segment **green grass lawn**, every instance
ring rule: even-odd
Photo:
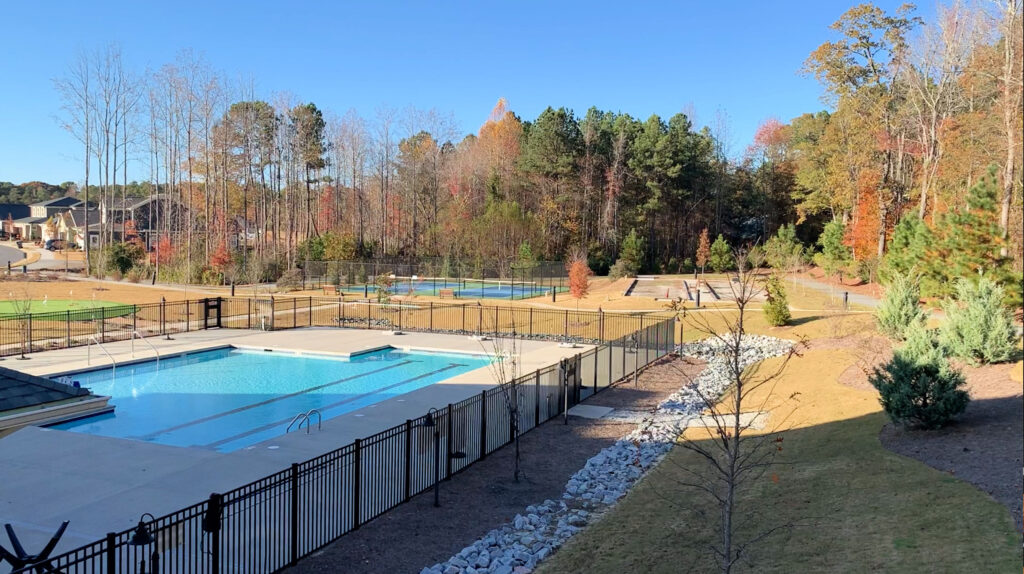
[[[30,300],[29,305],[29,312],[35,314],[65,313],[70,311],[72,320],[90,320],[100,318],[113,318],[128,315],[135,309],[135,305],[99,300],[83,300],[51,299],[46,301],[40,300]],[[0,318],[8,318],[16,316],[22,312],[14,301],[4,300],[0,302]]]
[[[836,384],[835,377],[855,360],[850,353],[811,351],[792,362],[773,396],[788,397],[799,391],[797,404],[792,405],[779,462],[789,463],[772,470],[740,494],[737,518],[740,539],[778,525],[792,523],[794,527],[771,536],[752,548],[747,562],[733,570],[741,572],[1017,572],[1021,565],[1021,539],[1006,508],[969,483],[882,448],[877,433],[887,421],[873,393]],[[685,469],[703,463],[691,452],[678,446],[607,515],[576,536],[538,569],[537,573],[586,572],[594,574],[629,572],[714,572],[717,566],[708,546],[718,542],[718,513],[705,494],[679,484],[693,477]],[[768,405],[774,417],[785,412],[781,401]]]

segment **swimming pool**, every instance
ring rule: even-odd
[[[400,352],[392,349],[375,351],[347,358],[223,348],[150,361],[72,374],[69,378],[99,395],[110,396],[115,412],[59,424],[51,428],[83,433],[140,440],[167,445],[200,447],[228,452],[280,436],[296,414],[318,408],[325,420],[487,365],[488,358],[468,355]]]

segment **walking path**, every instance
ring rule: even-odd
[[[801,285],[824,293],[828,293],[840,297],[845,290],[843,288],[805,277],[794,276],[789,279]],[[878,307],[880,303],[879,299],[871,296],[850,292],[849,291],[848,300],[850,304],[862,305],[873,309]]]

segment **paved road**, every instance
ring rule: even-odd
[[[6,268],[7,263],[19,261],[25,258],[25,254],[13,247],[4,246],[0,245],[0,266]]]

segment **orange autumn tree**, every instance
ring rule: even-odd
[[[710,242],[707,228],[705,227],[700,234],[698,247],[696,253],[696,264],[700,269],[702,275],[710,256]]]
[[[569,286],[570,294],[577,300],[577,309],[578,311],[579,301],[588,294],[590,287],[590,277],[594,274],[588,265],[585,257],[575,257],[570,264],[569,273]]]

